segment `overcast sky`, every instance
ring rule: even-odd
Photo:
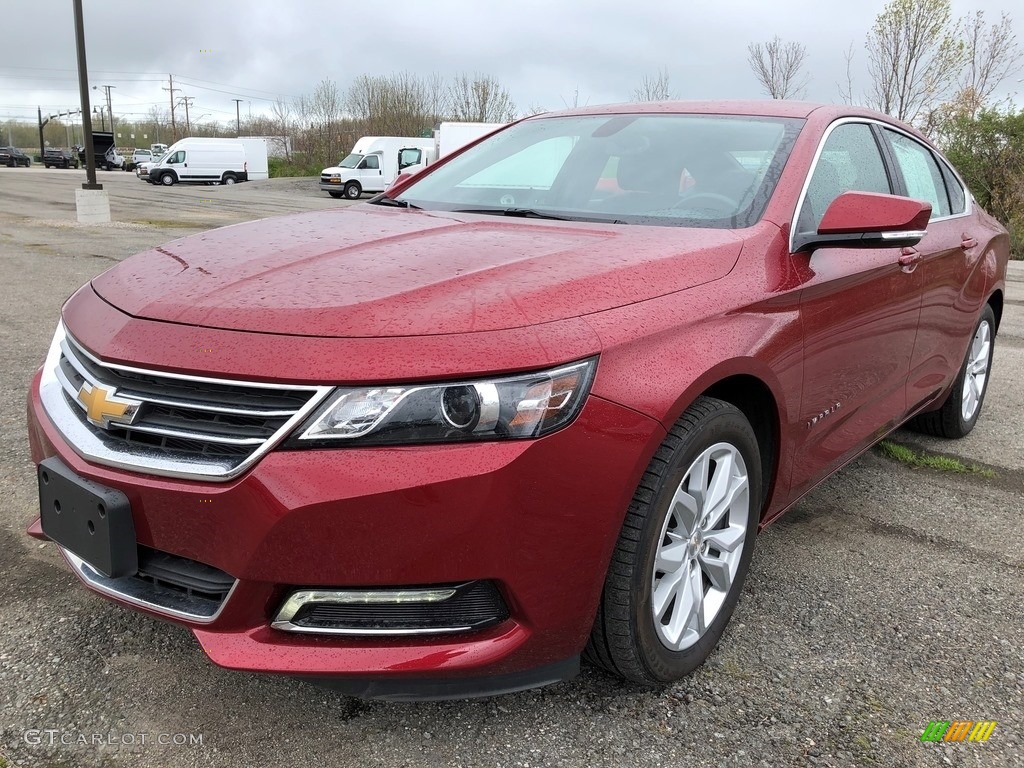
[[[395,0],[363,3],[332,0],[178,0],[162,3],[84,0],[90,85],[111,84],[115,116],[141,117],[155,104],[167,106],[166,75],[172,72],[183,94],[194,98],[193,119],[234,120],[234,97],[243,98],[242,113],[265,111],[274,97],[309,93],[320,79],[331,78],[343,88],[362,73],[384,74],[402,70],[450,76],[461,71],[491,73],[509,90],[521,112],[533,107],[556,109],[574,104],[596,104],[628,100],[644,75],[667,69],[673,92],[681,98],[759,98],[763,96],[746,62],[746,44],[779,36],[803,42],[808,48],[809,100],[839,101],[837,83],[845,80],[844,50],[855,44],[855,94],[866,90],[864,37],[886,0],[713,0],[709,2],[596,0],[520,0],[503,4],[473,0]],[[35,118],[37,104],[52,111],[78,106],[72,0],[7,0],[0,49],[0,118]],[[1003,10],[1016,11],[1015,31],[1024,43],[1024,8],[1015,0],[953,0],[956,17],[983,9],[989,21],[996,21]],[[1023,69],[1004,84],[1001,95],[1021,96]],[[92,91],[93,104],[102,103],[102,91]]]

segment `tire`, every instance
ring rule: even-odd
[[[350,200],[355,200],[359,198],[362,193],[360,185],[356,182],[350,182],[344,186],[344,196]]]
[[[222,183],[226,185],[234,185],[237,180],[234,174],[227,173],[223,176]]]
[[[996,327],[994,313],[991,306],[986,304],[976,325],[964,360],[948,396],[939,409],[919,415],[910,421],[908,426],[916,431],[929,435],[951,439],[963,438],[972,431],[980,416],[990,376],[993,357]]]
[[[676,422],[652,459],[630,504],[612,557],[592,632],[584,653],[585,659],[636,684],[655,685],[673,682],[698,668],[714,649],[735,608],[752,555],[762,503],[761,458],[756,436],[744,415],[730,403],[702,396]],[[691,495],[694,479],[705,476],[712,509],[719,507],[719,521],[710,520],[703,505],[705,497],[699,490]],[[715,492],[719,480],[727,481],[724,492]],[[706,562],[716,574],[717,584],[709,578]],[[716,499],[731,499],[723,511]],[[687,610],[687,604],[700,603],[696,611]],[[660,601],[660,614],[654,609]]]
[[[339,191],[329,191],[329,194],[332,198],[339,199],[343,196],[343,193]]]
[[[175,183],[175,179],[173,174],[169,173],[163,173],[159,178],[159,183],[165,186],[170,186]]]

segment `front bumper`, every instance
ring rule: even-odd
[[[375,696],[445,697],[514,690],[570,676],[588,636],[610,556],[627,506],[652,449],[665,433],[656,421],[592,395],[571,426],[539,440],[457,445],[271,452],[248,472],[227,484],[169,479],[88,464],[65,442],[40,405],[37,373],[29,399],[29,434],[34,462],[56,455],[77,474],[127,494],[140,545],[214,566],[238,580],[215,617],[198,622],[106,593],[85,579],[87,586],[129,607],[186,624],[214,663],[232,669],[335,679],[349,691]],[[504,622],[475,632],[445,636],[343,637],[288,633],[269,626],[280,604],[296,588],[392,587],[463,582],[487,579],[497,584],[511,616]]]

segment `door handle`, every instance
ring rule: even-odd
[[[917,249],[910,247],[903,247],[898,261],[904,272],[912,272],[921,260],[921,254]]]
[[[971,236],[966,232],[962,234],[961,248],[964,250],[970,250],[978,245],[977,239]]]

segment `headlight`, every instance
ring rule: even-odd
[[[287,447],[311,447],[315,445],[383,445],[535,438],[566,426],[580,411],[590,387],[596,367],[596,357],[584,361],[545,371],[508,377],[439,384],[340,388],[297,432]]]

